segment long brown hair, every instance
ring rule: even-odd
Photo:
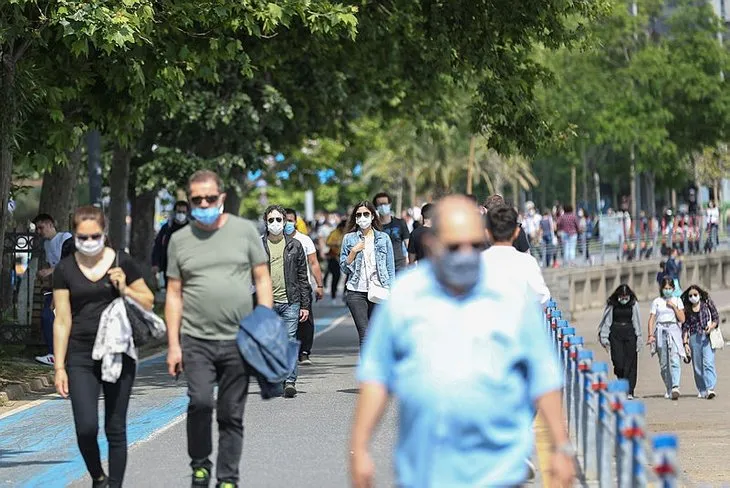
[[[356,216],[357,210],[361,207],[366,207],[370,212],[372,216],[372,227],[378,231],[382,231],[382,226],[379,220],[377,212],[374,206],[370,201],[365,200],[360,202],[354,206],[352,211],[348,220],[347,233],[356,231],[358,227],[356,223]]]

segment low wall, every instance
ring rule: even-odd
[[[658,296],[658,285],[656,281],[656,275],[659,269],[657,260],[637,262],[628,262],[582,268],[570,268],[544,271],[545,279],[554,297],[565,311],[573,313],[591,309],[604,307],[608,295],[624,282],[634,290],[640,300],[648,300]],[[730,288],[730,251],[724,251],[706,255],[684,257],[680,282],[683,287],[696,283],[709,291]]]

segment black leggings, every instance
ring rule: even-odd
[[[99,425],[98,418],[98,403],[100,392],[103,388],[105,408],[105,429],[109,450],[109,486],[113,488],[121,487],[127,462],[127,410],[136,372],[136,362],[128,356],[124,355],[121,375],[115,384],[101,381],[101,361],[94,361],[88,353],[71,353],[67,360],[67,370],[70,396],[79,448],[90,476],[94,479],[99,479],[104,475],[97,438]]]
[[[331,274],[332,277],[331,282],[331,295],[332,299],[336,299],[337,290],[341,277],[341,271],[339,262],[339,258],[329,258],[327,270],[327,274]]]
[[[376,304],[368,300],[368,293],[346,290],[345,295],[345,301],[352,315],[359,337],[359,344],[361,349],[365,338],[367,329],[369,324],[369,320],[376,306]]]

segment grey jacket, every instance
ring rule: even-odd
[[[603,316],[599,325],[598,330],[599,341],[602,346],[607,347],[609,346],[609,336],[613,318],[613,311],[614,307],[611,305],[607,305],[604,311]],[[632,320],[634,329],[637,339],[637,352],[640,351],[643,345],[639,306],[637,302],[635,302],[632,308]]]
[[[308,277],[307,268],[307,258],[300,242],[293,237],[285,235],[284,262],[284,273],[288,303],[293,304],[299,303],[301,308],[311,310],[312,292]],[[270,261],[270,252],[267,242],[268,235],[262,235],[262,242]]]

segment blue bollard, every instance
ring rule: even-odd
[[[594,362],[592,366],[591,399],[591,407],[588,413],[593,415],[593,419],[589,418],[589,428],[591,431],[589,434],[589,451],[588,455],[590,463],[587,466],[588,470],[587,473],[595,473],[599,481],[601,488],[606,486],[606,477],[610,475],[610,467],[606,467],[606,454],[603,448],[605,413],[604,405],[605,397],[604,393],[607,387],[608,368],[608,364],[604,362]],[[608,468],[609,473],[605,473]]]
[[[629,382],[625,379],[617,379],[609,383],[607,390],[611,404],[611,409],[613,416],[613,421],[615,432],[614,441],[614,452],[618,488],[630,488],[630,479],[627,475],[628,471],[625,467],[625,459],[630,457],[627,448],[629,444],[623,437],[621,430],[623,411],[623,406],[627,400],[627,396],[629,389]]]
[[[661,483],[662,488],[674,488],[677,486],[678,468],[677,457],[678,441],[676,436],[672,434],[660,434],[653,437],[654,466],[654,470]]]
[[[633,488],[645,488],[647,485],[647,473],[645,468],[647,459],[644,446],[645,432],[645,415],[646,409],[644,403],[636,400],[628,401],[624,404],[624,422],[622,426],[622,434],[628,441],[631,447],[629,459],[627,462],[631,478],[629,486]]]
[[[562,353],[562,345],[564,334],[565,329],[570,328],[568,321],[560,319],[558,322],[557,328],[555,330],[555,350],[564,368],[565,365]]]
[[[556,338],[556,329],[558,328],[558,324],[562,317],[562,314],[560,310],[556,310],[552,312],[550,324],[551,333],[551,337],[555,342]],[[567,326],[567,320],[566,323]]]
[[[576,410],[578,414],[575,427],[576,437],[576,442],[578,449],[582,454],[585,467],[585,462],[587,447],[587,403],[589,379],[593,358],[593,352],[589,350],[581,350],[578,355],[578,376],[576,384],[576,392],[575,397],[577,402],[576,406]]]
[[[583,337],[577,336],[570,336],[568,340],[569,347],[567,351],[567,366],[565,372],[565,379],[563,392],[564,396],[563,403],[565,406],[567,417],[567,423],[569,434],[576,412],[573,407],[574,403],[573,397],[575,389],[574,385],[577,380],[577,374],[578,368],[577,364],[578,358],[578,352],[582,350],[584,341]]]
[[[569,343],[569,338],[575,335],[575,328],[569,326],[558,329],[560,338],[558,345],[558,353],[563,366],[565,372],[568,368],[568,361],[567,363]]]

